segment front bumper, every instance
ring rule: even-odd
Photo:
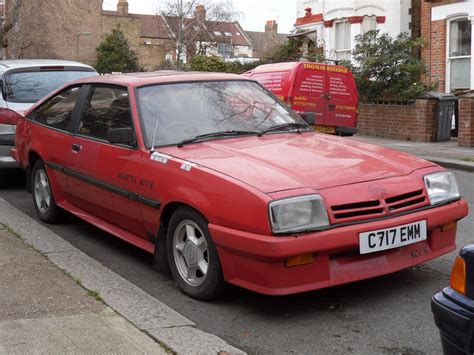
[[[229,282],[264,294],[281,295],[303,292],[361,280],[390,273],[428,261],[455,249],[456,228],[445,231],[441,231],[441,226],[449,222],[456,221],[467,215],[468,211],[467,204],[463,199],[455,202],[442,206],[386,219],[340,227],[324,231],[292,236],[275,236],[259,235],[210,224],[209,229],[218,251],[225,279]],[[423,219],[427,221],[428,239],[423,241],[402,247],[363,255],[359,253],[359,233],[416,222]],[[314,263],[293,267],[285,267],[285,261],[290,257],[309,253],[314,253]]]
[[[458,293],[451,288],[447,287],[440,292],[433,296],[431,304],[435,322],[440,331],[441,339],[445,354],[452,354],[456,352],[460,353],[469,354],[474,353],[474,301]]]

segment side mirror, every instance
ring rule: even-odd
[[[305,122],[306,122],[310,125],[314,125],[316,121],[316,116],[314,112],[306,112],[301,115],[301,116]]]
[[[16,125],[23,116],[22,116],[18,113],[17,112],[7,108],[0,108],[0,124],[11,125]]]
[[[109,142],[113,144],[128,144],[126,145],[136,146],[136,141],[134,132],[132,128],[128,127],[124,128],[117,128],[109,129],[106,134],[106,137]]]

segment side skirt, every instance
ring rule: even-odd
[[[153,255],[155,251],[155,247],[153,243],[114,225],[90,214],[86,212],[63,200],[64,201],[58,202],[59,206],[77,217],[93,225],[98,228],[119,238]]]

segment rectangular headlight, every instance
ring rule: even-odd
[[[424,176],[424,180],[429,197],[431,205],[435,205],[446,202],[458,199],[460,198],[459,190],[455,176],[450,172],[441,172]]]
[[[272,229],[274,233],[281,233],[300,232],[310,230],[314,230],[323,229],[329,225],[327,213],[322,197],[318,195],[309,195],[274,201],[270,203],[269,208],[270,218]]]

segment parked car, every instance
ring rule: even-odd
[[[350,70],[341,66],[310,62],[292,62],[261,65],[251,71],[242,74],[256,80],[272,92],[299,114],[307,112],[314,112],[316,116],[315,129],[320,132],[348,136],[357,133],[358,107],[358,93],[354,78]]]
[[[180,289],[192,297],[207,300],[217,296],[225,281],[258,292],[270,295],[285,295],[342,284],[394,272],[435,258],[455,249],[456,222],[468,214],[466,202],[461,198],[454,175],[433,163],[399,152],[334,136],[314,132],[308,124],[314,121],[314,115],[306,114],[307,123],[255,81],[241,76],[227,74],[167,73],[134,74],[83,79],[67,85],[38,103],[17,120],[16,146],[11,153],[26,171],[35,209],[40,219],[49,223],[57,222],[63,209],[126,241],[155,255],[155,265],[162,271],[169,267]]]
[[[58,60],[5,60],[0,62],[0,88],[1,92],[0,101],[0,117],[7,118],[15,117],[17,113],[22,113],[40,99],[62,86],[69,81],[89,76],[97,75],[94,69],[90,66],[75,62]],[[14,144],[14,126],[8,124],[0,124],[0,185],[4,179],[2,175],[7,168],[18,168],[18,165],[11,156],[10,151]]]
[[[451,274],[450,285],[432,297],[432,309],[434,316],[435,322],[440,331],[441,339],[443,350],[446,355],[469,354],[474,354],[474,243],[461,249],[455,260]]]

